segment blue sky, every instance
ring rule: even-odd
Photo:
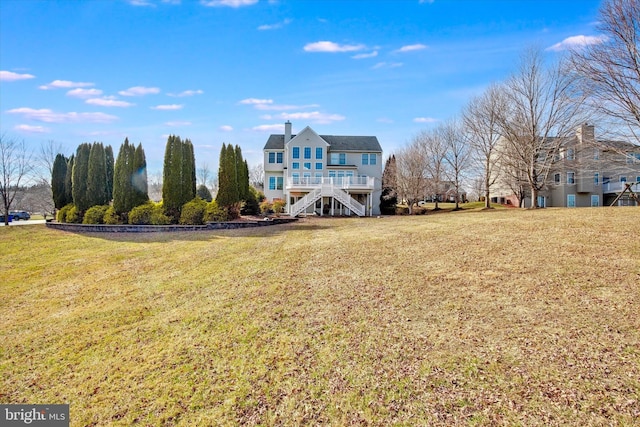
[[[262,148],[270,133],[282,133],[284,121],[291,120],[294,133],[309,125],[320,134],[376,135],[387,155],[407,143],[418,132],[456,115],[471,97],[482,92],[490,83],[503,80],[512,72],[523,49],[533,46],[544,48],[551,59],[562,54],[566,45],[595,41],[598,0],[397,0],[393,1],[301,0],[93,0],[0,0],[0,132],[26,141],[34,150],[50,139],[63,145],[70,155],[81,142],[99,141],[112,145],[116,154],[125,137],[144,146],[151,174],[160,171],[167,136],[173,134],[193,140],[198,168],[205,162],[216,172],[221,143],[239,144],[251,165],[262,161]]]

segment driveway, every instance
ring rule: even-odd
[[[45,224],[46,221],[44,219],[40,220],[35,220],[19,221],[15,221],[15,220],[9,223],[9,226],[26,225]],[[2,222],[1,224],[0,222],[0,226],[5,226],[4,222]]]

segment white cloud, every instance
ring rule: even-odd
[[[186,121],[168,121],[170,122],[165,122],[165,125],[174,127],[183,126],[189,126],[193,123],[192,122]]]
[[[402,53],[416,51],[425,49],[429,46],[427,46],[423,44],[414,44],[410,45],[406,45],[395,51],[395,52]]]
[[[208,7],[229,7],[236,8],[244,6],[249,6],[257,3],[259,0],[201,0],[201,5]]]
[[[545,50],[550,51],[560,51],[584,47],[589,45],[598,44],[605,42],[608,39],[604,36],[592,36],[578,35],[566,38],[561,42],[553,45]]]
[[[110,123],[118,119],[118,117],[99,112],[91,113],[83,113],[71,112],[63,113],[55,112],[49,109],[34,109],[25,107],[19,108],[6,111],[11,114],[19,114],[26,118],[31,120],[49,123],[80,123],[84,122],[93,123]]]
[[[117,92],[122,96],[142,96],[150,94],[156,94],[160,93],[160,89],[156,87],[151,87],[135,86],[123,91]]]
[[[252,130],[262,132],[266,131],[273,132],[283,132],[284,130],[284,124],[274,124],[270,125],[261,125],[253,127]]]
[[[117,100],[112,97],[106,97],[104,98],[94,98],[88,99],[84,102],[91,105],[96,105],[106,107],[127,107],[134,106],[135,104],[124,101]]]
[[[223,125],[219,127],[219,130],[225,132],[229,132],[233,131],[233,127],[229,125]]]
[[[370,53],[355,54],[357,55],[352,56],[353,59],[363,59],[376,57],[378,55],[378,51],[374,51]]]
[[[163,111],[179,110],[185,107],[181,104],[169,104],[165,105],[159,105],[149,108],[156,110],[165,110]]]
[[[274,24],[270,24],[260,25],[257,29],[261,31],[279,29],[291,23],[291,19],[285,19],[284,21]]]
[[[382,123],[391,124],[395,122],[391,119],[385,117],[381,117],[376,120],[377,122]]]
[[[155,7],[155,4],[152,3],[146,0],[127,0],[129,1],[127,2],[133,6],[142,6]]]
[[[413,119],[413,121],[417,123],[434,123],[439,121],[438,119],[429,117],[418,117]]]
[[[41,126],[36,126],[21,124],[23,125],[18,125],[14,127],[15,130],[28,133],[49,133],[51,129]]]
[[[203,94],[204,93],[202,90],[198,89],[199,90],[186,90],[176,94],[172,93],[168,93],[167,95],[173,97],[186,97]]]
[[[366,48],[363,44],[348,44],[342,45],[334,42],[328,41],[317,41],[319,42],[309,43],[304,46],[304,50],[308,52],[327,52],[331,53],[342,52],[351,52],[358,51],[362,50]]]
[[[239,104],[248,105],[260,105],[273,104],[273,100],[271,99],[262,99],[252,98],[249,98],[239,101]]]
[[[403,66],[403,63],[398,63],[400,62],[395,63],[381,62],[379,62],[372,67],[372,69],[389,68],[397,68]]]
[[[30,74],[21,74],[9,71],[0,71],[0,81],[15,81],[35,78],[35,76]]]
[[[69,91],[65,94],[68,96],[80,98],[86,98],[98,96],[102,95],[103,91],[98,89],[87,89],[77,88]]]
[[[284,113],[280,114],[280,118],[287,120],[296,120],[309,121],[314,123],[323,124],[329,124],[337,121],[341,121],[346,119],[346,117],[338,114],[333,114],[321,113],[317,111],[312,112],[306,112],[288,113]]]
[[[430,4],[434,3],[435,0],[419,0],[420,5],[425,3]]]
[[[46,85],[39,86],[39,89],[46,90],[62,88],[70,89],[75,88],[90,87],[95,85],[94,83],[84,82],[76,82],[64,80],[54,80],[54,81]]]

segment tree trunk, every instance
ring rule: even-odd
[[[538,190],[535,186],[532,186],[531,189],[531,208],[534,209],[538,208],[537,204],[537,200]]]

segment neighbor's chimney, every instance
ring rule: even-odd
[[[595,143],[595,134],[594,125],[589,125],[587,122],[578,128],[576,133],[579,143]]]
[[[291,137],[291,130],[292,126],[290,121],[287,121],[285,124],[284,143],[286,144],[290,141]]]

